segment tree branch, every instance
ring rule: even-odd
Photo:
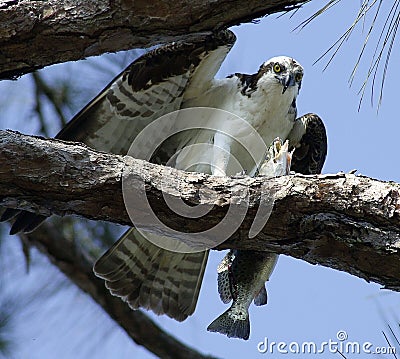
[[[141,200],[131,202],[130,213],[136,224],[149,231],[168,235],[169,233],[149,219],[149,208],[164,223],[173,228],[197,233],[216,226],[226,216],[228,207],[239,210],[245,209],[245,214],[237,231],[225,242],[219,245],[216,249],[231,248],[254,250],[269,250],[341,270],[371,281],[381,283],[387,288],[399,291],[400,285],[400,184],[385,182],[351,174],[309,176],[295,175],[266,180],[261,177],[217,177],[199,173],[189,173],[131,158],[96,152],[82,145],[24,135],[10,131],[0,131],[0,204],[9,207],[25,209],[47,215],[54,213],[62,215],[71,214],[125,224],[131,223],[125,209],[121,186],[122,181],[127,181],[132,194]],[[273,213],[257,237],[249,238],[249,232],[262,199],[273,195],[275,200]],[[184,218],[170,210],[163,199],[170,200],[183,200],[191,206],[197,205],[201,208],[212,208],[204,217],[192,219]],[[141,197],[144,193],[151,206],[146,206]],[[176,236],[183,239],[188,236],[183,233]]]
[[[146,47],[164,42],[168,42],[185,35],[235,25],[279,11],[286,11],[298,7],[307,0],[250,0],[246,1],[234,0],[207,1],[203,0],[178,0],[174,1],[154,0],[139,1],[127,0],[56,0],[42,1],[20,0],[1,0],[0,8],[0,79],[15,78],[21,75],[52,64],[80,59],[104,53],[140,47]]]
[[[39,229],[28,235],[22,235],[24,242],[35,246],[44,254],[71,280],[82,290],[90,295],[126,332],[137,344],[141,345],[159,357],[167,359],[199,359],[214,358],[210,356],[203,355],[194,349],[187,346],[164,331],[157,325],[146,315],[140,311],[133,311],[120,298],[112,296],[105,286],[104,281],[96,277],[91,269],[93,265],[75,244],[74,240],[68,240],[62,232],[55,226],[50,223],[44,223]]]

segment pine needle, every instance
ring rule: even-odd
[[[380,35],[377,41],[367,73],[358,92],[360,97],[359,108],[360,109],[367,88],[367,84],[371,82],[371,103],[373,106],[374,100],[374,90],[377,85],[377,75],[381,72],[381,77],[378,101],[378,111],[382,103],[384,86],[389,67],[389,63],[400,22],[400,0],[395,0],[389,11],[382,15],[382,8],[383,0],[362,0],[360,4],[360,8],[353,22],[347,29],[314,63],[314,65],[331,54],[323,70],[329,66],[344,44],[350,37],[356,27],[362,23],[362,27],[363,33],[368,27],[361,49],[349,78],[349,85],[352,86],[362,59],[365,55],[373,31],[378,31],[379,21],[383,16],[387,16],[380,31]],[[330,0],[324,6],[297,26],[294,30],[300,31],[318,17],[337,4],[342,0]],[[373,11],[375,12],[369,26],[367,26],[367,16]]]

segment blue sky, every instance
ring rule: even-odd
[[[358,173],[385,180],[400,182],[400,173],[392,158],[396,156],[399,128],[397,109],[398,93],[397,89],[398,77],[395,65],[400,61],[398,52],[393,53],[385,85],[383,102],[378,113],[376,103],[371,107],[368,90],[362,106],[358,112],[359,97],[357,92],[368,69],[373,44],[360,66],[353,86],[349,87],[348,79],[355,63],[368,27],[359,26],[328,68],[323,72],[324,61],[313,65],[314,61],[342,34],[355,18],[359,5],[359,1],[344,1],[301,31],[292,31],[301,21],[322,5],[323,1],[314,0],[292,18],[286,15],[280,18],[273,15],[261,20],[259,24],[248,24],[233,28],[238,40],[219,72],[221,77],[234,72],[254,73],[265,59],[278,55],[292,56],[304,66],[305,72],[302,88],[297,102],[299,115],[309,112],[318,113],[326,124],[329,144],[327,160],[323,172],[332,173],[357,169]],[[223,254],[215,253],[209,261],[197,309],[194,315],[182,324],[165,317],[154,317],[162,326],[187,343],[206,353],[226,358],[263,357],[257,350],[257,344],[266,337],[271,341],[299,342],[306,341],[322,342],[336,339],[336,333],[340,330],[346,331],[350,341],[370,342],[375,346],[386,346],[381,330],[386,329],[382,313],[395,325],[395,314],[400,310],[399,293],[381,290],[379,285],[367,282],[347,274],[287,257],[281,256],[268,286],[269,304],[263,307],[251,307],[251,335],[248,341],[229,339],[224,336],[206,331],[207,325],[228,307],[219,300],[216,282],[216,267]],[[42,303],[42,307],[35,310],[26,309],[15,322],[15,329],[18,336],[18,348],[15,358],[141,358],[154,358],[151,354],[137,346],[86,296],[72,286],[68,286]],[[47,287],[63,281],[62,275],[56,270],[41,269],[39,264],[29,275],[25,275],[18,241],[10,237],[5,244],[10,253],[8,265],[14,268],[6,275],[5,288],[7,293],[20,298],[32,292],[38,283]],[[20,129],[27,133],[34,133],[35,125],[27,128],[25,120],[16,120],[28,114],[31,101],[23,92],[30,84],[26,77],[17,82],[0,84],[0,91],[8,94],[11,106],[3,112],[1,120],[2,128]],[[265,357],[281,358],[341,358],[338,354],[325,353],[321,355],[264,354]],[[73,71],[78,64],[48,68],[48,72]],[[94,82],[92,96],[112,78],[112,74],[103,81]],[[365,356],[348,354],[348,358],[360,358]],[[383,12],[377,23],[383,24],[384,16]],[[39,256],[35,256],[37,262],[47,262]],[[88,73],[90,80],[95,77]]]

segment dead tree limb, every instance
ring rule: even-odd
[[[280,11],[287,11],[298,6],[306,0],[250,0],[246,1],[232,0],[209,1],[203,0],[179,0],[175,1],[153,0],[140,1],[126,0],[56,0],[42,1],[20,0],[1,0],[0,5],[0,79],[14,78],[51,64],[76,60],[104,53],[136,48],[143,48],[160,43],[172,41],[177,37],[234,25]]]
[[[381,283],[387,288],[400,291],[400,185],[351,174],[308,176],[294,175],[268,180],[243,176],[232,178],[185,172],[152,164],[142,160],[96,152],[82,145],[24,135],[10,131],[0,131],[0,205],[24,209],[47,215],[54,213],[60,215],[73,214],[93,219],[110,221],[123,224],[132,223],[124,207],[121,182],[128,178],[133,193],[144,193],[153,211],[162,222],[173,228],[183,229],[187,232],[201,232],[214,226],[224,219],[228,208],[247,208],[238,230],[216,249],[233,248],[252,250],[270,250],[344,271],[371,281]],[[275,202],[273,211],[267,223],[258,235],[252,238],[248,235],[262,195],[274,193]],[[207,206],[211,208],[207,215],[193,220],[184,218],[170,210],[163,197],[170,199],[182,199],[189,205]],[[133,204],[135,223],[149,231],[169,235],[162,229],[147,219],[147,207],[138,201]]]

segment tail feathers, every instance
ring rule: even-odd
[[[10,232],[11,235],[18,233],[18,232],[29,233],[36,229],[47,217],[46,216],[38,215],[28,212],[23,211],[22,213],[17,216],[15,221],[12,226]]]
[[[250,326],[249,315],[247,310],[235,311],[230,308],[225,312],[213,321],[207,328],[208,331],[213,332],[218,332],[226,335],[231,338],[240,338],[245,340],[249,340],[250,330]]]
[[[0,218],[0,222],[4,222],[9,220],[13,218],[18,215],[21,211],[22,210],[10,208],[6,208],[4,212],[3,213]]]
[[[0,222],[8,221],[9,220],[15,218],[15,220],[11,227],[10,234],[11,235],[21,232],[27,233],[31,232],[39,226],[47,217],[41,215],[37,215],[33,213],[16,209],[7,208],[2,214],[0,218]]]

